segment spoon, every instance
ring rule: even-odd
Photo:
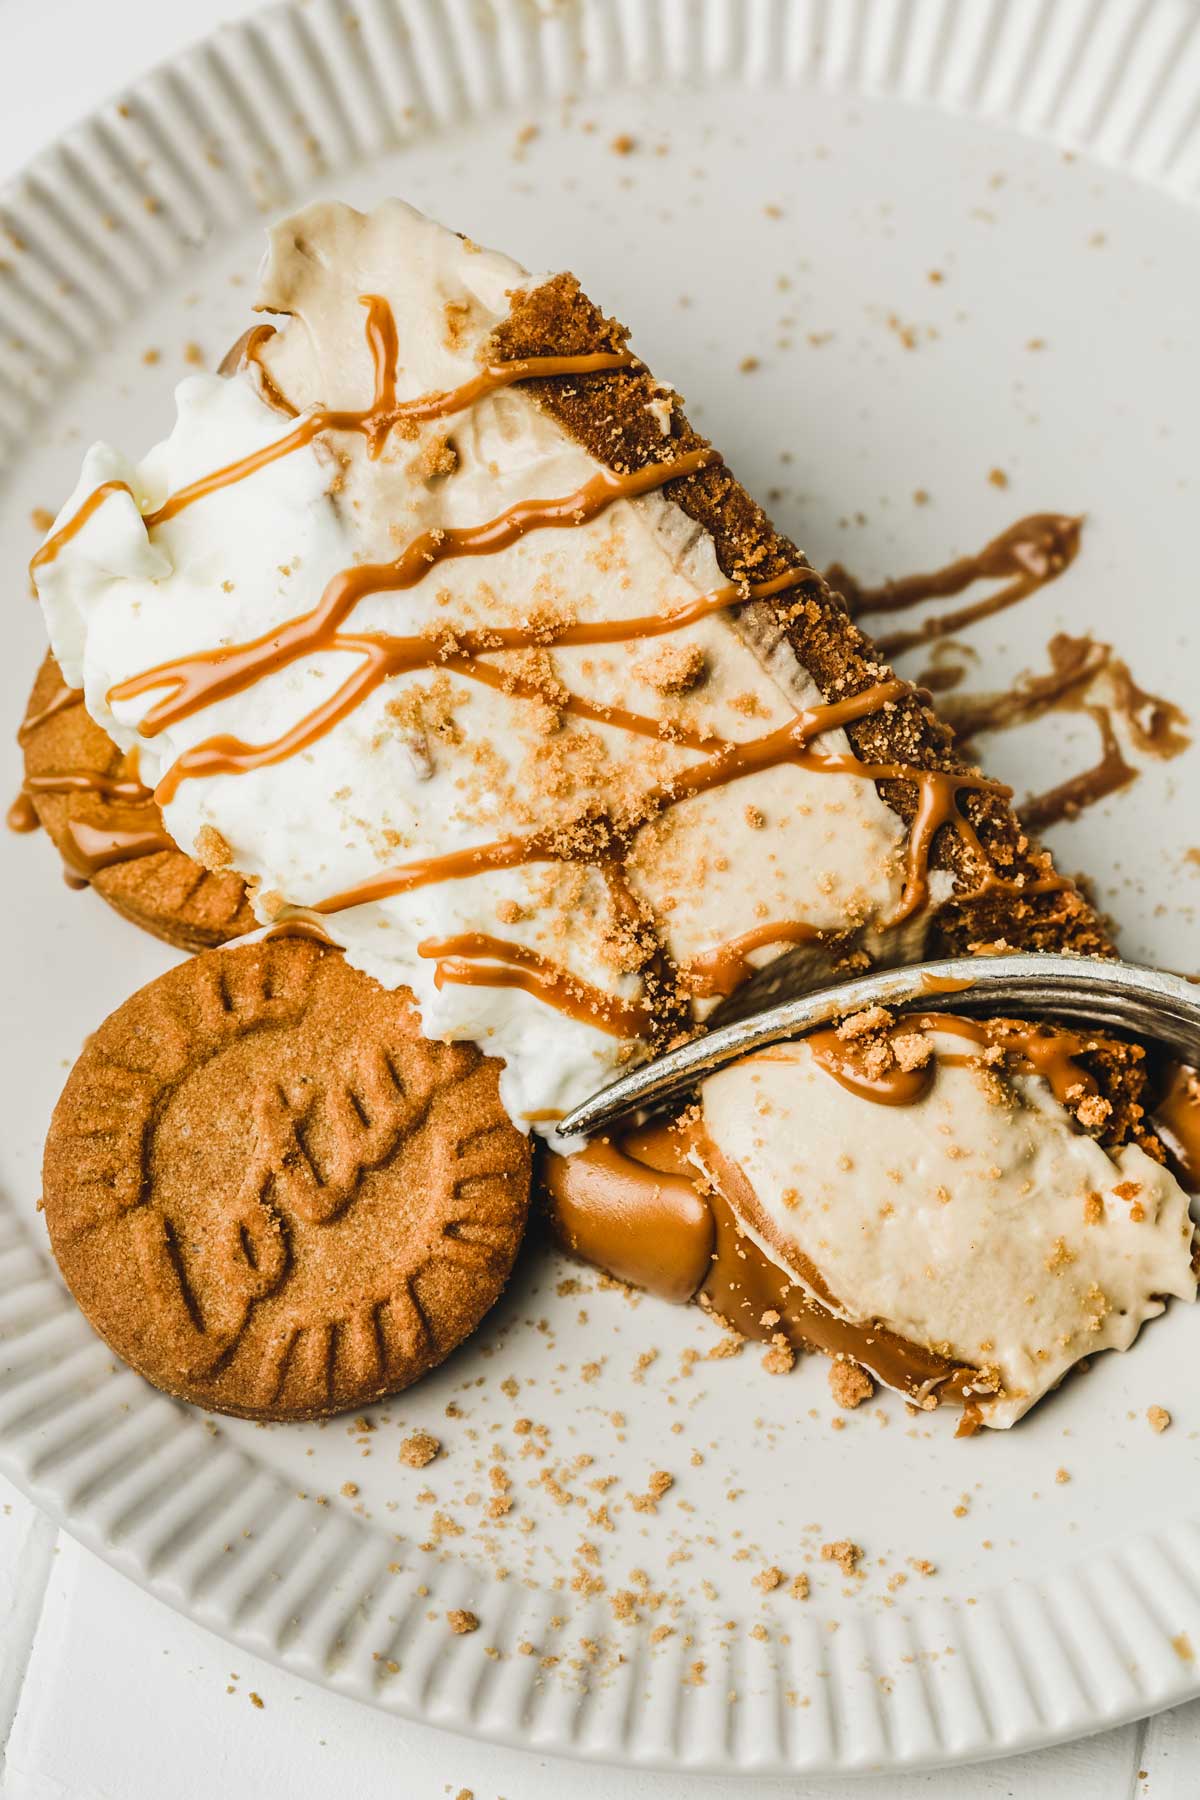
[[[877,1005],[896,1010],[945,1002],[956,1012],[1046,1015],[1124,1029],[1162,1044],[1186,1062],[1200,1063],[1200,987],[1178,975],[1116,960],[1040,953],[952,958],[894,968],[804,994],[721,1027],[639,1067],[586,1100],[557,1124],[559,1138],[587,1137],[616,1124],[635,1111],[653,1110],[691,1090],[714,1071],[765,1046],[785,1041]]]

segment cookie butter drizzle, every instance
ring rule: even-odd
[[[1058,578],[1079,554],[1082,517],[1052,513],[1037,513],[1020,519],[975,554],[957,559],[939,569],[885,582],[875,587],[863,587],[838,563],[827,571],[828,582],[842,595],[852,615],[903,610],[930,599],[954,597],[980,579],[1007,579],[1010,585],[970,605],[927,620],[917,627],[876,640],[880,655],[890,658],[914,646],[958,631],[1013,606]]]
[[[31,832],[40,825],[35,802],[38,795],[94,794],[114,808],[98,819],[67,818],[62,826],[64,877],[72,888],[85,888],[103,869],[178,848],[166,832],[152,792],[134,774],[118,775],[89,768],[27,775],[6,819],[11,830]],[[83,691],[69,686],[56,669],[58,685],[43,706],[27,715],[18,732],[18,743],[25,744],[47,723],[83,702]]]
[[[38,830],[39,820],[30,795],[23,786],[9,807],[6,816],[6,823],[9,830],[19,834],[25,834]]]
[[[756,971],[749,958],[754,950],[776,944],[798,945],[821,940],[826,934],[819,928],[803,921],[777,921],[758,926],[709,951],[691,958],[681,966],[680,974],[687,991],[699,998],[730,997]]]
[[[1165,1067],[1162,1096],[1151,1110],[1154,1124],[1166,1142],[1182,1185],[1191,1193],[1200,1192],[1200,1072],[1185,1063],[1173,1061]]]
[[[328,583],[317,607],[259,638],[163,663],[113,687],[110,702],[164,689],[137,727],[146,739],[314,651],[345,650],[361,657],[356,669],[329,698],[276,739],[256,746],[222,734],[191,747],[167,770],[154,793],[161,806],[189,776],[239,773],[283,760],[314,743],[391,675],[436,666],[510,692],[541,693],[478,659],[490,653],[541,646],[624,642],[678,630],[711,612],[801,586],[812,574],[803,566],[763,583],[732,582],[669,613],[630,620],[405,637],[343,630],[354,608],[366,595],[415,587],[443,559],[498,553],[531,531],[584,524],[620,499],[636,498],[720,464],[718,452],[701,448],[624,474],[604,468],[571,495],[519,502],[485,524],[423,532],[393,561],[345,568]],[[1007,794],[1009,790],[977,775],[889,763],[871,763],[809,747],[817,736],[896,702],[912,690],[896,679],[876,684],[857,696],[801,710],[786,725],[749,742],[722,742],[684,730],[675,741],[704,756],[644,796],[644,820],[688,797],[783,763],[870,780],[911,782],[917,791],[904,888],[890,924],[906,920],[928,900],[929,851],[941,825],[955,823],[980,861],[985,890],[998,884],[1028,893],[1068,885],[1057,877],[1003,884],[957,801],[963,791]],[[396,398],[398,339],[391,307],[380,295],[365,295],[366,333],[374,370],[374,398],[364,410],[315,409],[302,418],[271,381],[258,356],[273,327],[251,329],[226,362],[255,365],[265,403],[299,420],[294,429],[261,449],[181,488],[143,516],[148,530],[311,442],[321,431],[362,434],[370,459],[379,457],[393,428],[455,414],[507,385],[534,377],[606,372],[635,366],[631,352],[523,358],[489,365],[460,387],[401,401]],[[578,1012],[623,1035],[638,1035],[645,1026],[644,1009],[602,996],[521,947],[471,933],[469,946],[439,955],[439,981],[518,986],[565,1010]],[[581,855],[577,831],[510,838],[379,872],[312,909],[325,915],[437,881],[541,861],[615,861],[611,824],[599,855]],[[555,691],[559,711],[661,739],[659,720]],[[130,489],[115,480],[96,489],[33,557],[34,573],[57,555],[109,494]],[[697,958],[698,979],[724,983],[745,964],[750,946],[743,937]],[[780,928],[783,941],[800,941],[810,928],[797,921]]]
[[[68,847],[64,853],[65,873],[69,885],[87,886],[97,874],[110,867],[160,853],[178,854],[178,846],[163,827],[157,809],[142,809],[95,822],[79,819],[69,819],[66,829]]]
[[[54,666],[58,684],[48,700],[35,712],[27,713],[17,733],[17,744],[24,745],[45,724],[58,715],[83,703],[83,690],[74,688],[65,683],[56,662]]]
[[[888,1037],[906,1033],[940,1032],[963,1039],[981,1050],[999,1049],[1013,1059],[1009,1065],[1017,1071],[1044,1077],[1058,1102],[1064,1106],[1099,1091],[1095,1077],[1076,1060],[1087,1048],[1087,1039],[1061,1028],[1051,1028],[1014,1020],[976,1020],[952,1013],[921,1012],[903,1014],[888,1027]],[[921,1067],[905,1068],[897,1063],[876,1071],[864,1060],[861,1040],[841,1038],[836,1027],[811,1033],[805,1040],[819,1066],[855,1096],[888,1105],[912,1105],[928,1091],[939,1065],[956,1066],[976,1060],[970,1055],[935,1050]],[[770,1060],[770,1051],[759,1054]]]
[[[528,947],[484,933],[467,932],[439,940],[427,939],[417,946],[419,956],[436,960],[435,984],[440,990],[446,983],[517,988],[549,1004],[569,1016],[587,1022],[617,1037],[643,1036],[652,1024],[652,1009],[646,1001],[626,1001],[588,984]],[[476,959],[486,959],[488,965],[481,967]]]
[[[1052,711],[1084,712],[1092,718],[1100,736],[1100,756],[1092,766],[1018,805],[1021,821],[1038,832],[1131,785],[1141,771],[1126,758],[1113,719],[1120,716],[1139,752],[1168,761],[1188,745],[1185,714],[1173,702],[1142,689],[1110,645],[1057,632],[1049,641],[1050,672],[1040,676],[1024,675],[1008,690],[943,699],[940,710],[964,747],[977,734],[1027,722]],[[1009,585],[980,601],[929,620],[917,629],[878,639],[880,653],[892,657],[927,641],[935,643],[935,662],[916,679],[940,690],[956,686],[966,673],[965,666],[940,666],[936,646],[946,646],[949,637],[1015,604],[1057,579],[1075,561],[1080,545],[1081,517],[1039,512],[1015,522],[977,554],[959,558],[939,569],[865,587],[839,563],[828,568],[827,579],[843,596],[852,615],[898,612],[931,599],[956,596],[978,580],[1012,578]],[[1091,684],[1106,677],[1108,692],[1094,695]]]

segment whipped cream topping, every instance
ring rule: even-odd
[[[1005,1076],[953,1057],[962,1043],[935,1030],[936,1072],[923,1097],[908,1105],[885,1105],[855,1094],[824,1069],[803,1040],[746,1059],[707,1079],[702,1092],[704,1133],[717,1151],[743,1173],[754,1205],[739,1221],[765,1254],[811,1294],[804,1268],[815,1269],[846,1319],[881,1323],[906,1338],[999,1378],[999,1392],[977,1396],[984,1424],[1005,1427],[1015,1422],[1082,1357],[1107,1348],[1128,1349],[1144,1322],[1162,1313],[1166,1295],[1194,1301],[1193,1234],[1186,1196],[1170,1173],[1133,1144],[1109,1153],[1079,1129],[1041,1075]]]
[[[183,487],[286,437],[296,423],[271,403],[281,393],[295,410],[367,408],[378,373],[365,325],[364,296],[382,296],[397,324],[396,393],[401,400],[457,387],[478,375],[492,332],[531,276],[394,201],[367,215],[322,202],[272,230],[257,302],[279,329],[232,378],[193,376],[177,388],[177,422],[169,438],[136,463],[103,444],[91,449],[56,530],[104,483],[118,484],[36,571],[54,654],[95,718],[123,749],[138,748],[142,780],[156,785],[184,753],[218,736],[257,746],[280,738],[360,667],[362,649],[318,647],[147,737],[138,730],[165,687],[116,698],[112,690],[164,662],[250,643],[310,611],[341,571],[397,558],[421,533],[478,526],[522,502],[570,496],[601,468],[517,383],[482,396],[466,409],[389,432],[377,456],[362,433],[330,430],[156,522],[145,520]],[[252,883],[255,911],[264,922],[329,901],[388,869],[547,828],[569,830],[589,804],[614,815],[705,755],[701,743],[750,742],[822,698],[789,651],[731,608],[651,640],[540,647],[488,655],[489,667],[524,683],[521,693],[435,665],[392,674],[305,748],[245,771],[192,774],[163,790],[166,826],[183,849],[220,854]],[[618,1032],[514,985],[471,985],[447,975],[453,940],[499,938],[631,1012],[645,996],[646,970],[630,949],[630,901],[681,968],[775,922],[859,933],[877,955],[919,954],[924,914],[889,930],[904,884],[905,829],[867,779],[785,763],[674,803],[631,837],[618,892],[595,862],[565,859],[471,872],[326,913],[322,923],[350,960],[386,985],[412,988],[428,1035],[474,1040],[505,1062],[501,1093],[515,1122],[545,1128],[645,1049],[645,1033]],[[545,620],[620,621],[671,612],[726,585],[711,539],[669,498],[617,498],[588,521],[532,530],[501,550],[437,561],[418,584],[363,596],[342,628],[347,634],[441,634],[451,653],[456,634]],[[639,734],[594,714],[614,705],[661,723],[662,736]],[[759,966],[795,940],[767,935],[746,953]],[[593,705],[591,718],[558,710],[560,688]],[[815,740],[821,752],[849,752],[838,729]],[[475,951],[472,974],[485,981],[491,963]],[[827,967],[819,944],[797,953]],[[715,1003],[697,988],[694,1017]]]

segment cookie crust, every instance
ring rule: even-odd
[[[153,849],[80,876],[118,913],[176,948],[192,952],[219,945],[257,928],[243,879],[231,870],[209,870],[177,847]],[[20,734],[26,782],[65,777],[136,782],[135,768],[80,703],[53,708],[66,691],[55,657],[48,652],[35,679]],[[73,792],[40,791],[34,784],[29,793],[39,822],[63,858],[68,879],[78,864],[78,827],[97,835],[138,825],[151,843],[166,835],[159,809],[152,802],[136,804],[85,786]]]
[[[952,873],[957,893],[938,910],[930,954],[956,954],[1001,948],[1113,954],[1105,924],[1075,887],[1023,894],[1005,888],[970,897],[979,880],[976,863],[953,824],[943,824],[934,837],[928,866]],[[661,387],[644,366],[576,379],[561,377],[528,381],[525,390],[600,462],[622,472],[709,445],[689,424],[677,395]],[[894,672],[821,575],[814,569],[801,586],[742,608],[743,617],[758,609],[783,626],[799,663],[809,672],[827,702],[842,700],[893,677]],[[711,535],[721,570],[732,581],[764,581],[808,564],[801,551],[772,525],[765,512],[723,464],[668,483],[663,492]],[[593,306],[572,275],[564,274],[514,298],[511,313],[495,332],[496,352],[506,358],[625,349],[628,329]],[[978,771],[955,751],[953,732],[915,688],[903,700],[846,727],[852,746],[862,760],[966,773]],[[1025,830],[1012,807],[999,795],[970,792],[958,802],[1003,881],[1032,883],[1055,873],[1051,856]],[[913,783],[887,779],[876,785],[885,803],[911,826],[916,804]],[[664,397],[670,401],[670,437],[664,438],[661,420]]]

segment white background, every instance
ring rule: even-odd
[[[556,1800],[568,1785],[573,1800],[691,1800],[743,1800],[746,1783],[607,1771],[481,1745],[423,1727],[406,1725],[303,1684],[237,1651],[145,1595],[60,1533],[0,1482],[0,1795],[28,1800],[242,1800],[242,1796],[435,1800],[469,1789],[477,1800]],[[224,21],[253,10],[241,0],[0,0],[0,180],[133,75]],[[994,1800],[1014,1794],[1025,1800],[1125,1800],[1128,1795],[1174,1800],[1200,1795],[1200,1702],[1181,1711],[1072,1746],[966,1771],[841,1785],[822,1781],[760,1784],[754,1794],[805,1800],[841,1792],[868,1800]]]

